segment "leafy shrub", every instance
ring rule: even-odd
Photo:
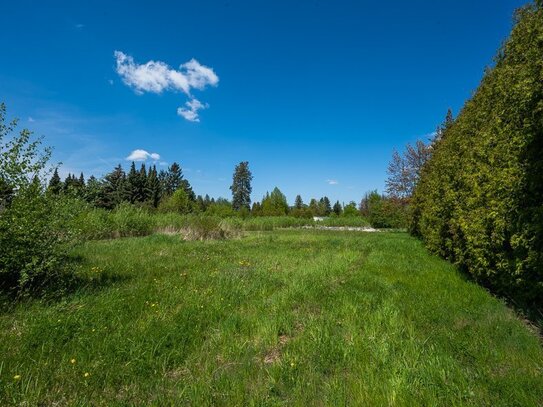
[[[182,214],[187,214],[193,210],[193,205],[187,193],[183,188],[179,188],[170,196],[163,198],[159,205],[158,210],[161,212],[170,212]]]
[[[88,208],[88,207],[81,210],[76,218],[75,218],[73,227],[80,231],[82,237],[89,240],[111,238],[115,236],[115,228],[113,222],[112,214],[108,211],[104,209],[94,208]]]
[[[0,104],[0,287],[18,294],[31,291],[43,291],[62,274],[67,271],[66,262],[70,248],[77,242],[77,233],[70,229],[71,221],[77,209],[73,210],[74,201],[68,198],[54,198],[43,192],[41,177],[51,153],[49,148],[41,149],[41,139],[31,140],[32,133],[25,129],[14,135],[17,124],[16,120],[9,123],[5,122],[6,109],[4,104]]]
[[[71,228],[71,221],[75,213],[72,205],[74,200],[53,198],[43,193],[39,185],[35,184],[19,189],[8,207],[0,211],[0,282],[1,288],[18,292],[35,291],[42,291],[67,271],[65,267],[69,251],[78,240],[77,232]]]
[[[361,203],[361,208],[360,212],[367,218],[372,227],[379,228],[389,228],[402,229],[408,227],[408,208],[401,200],[386,196],[381,195],[376,191],[368,192]]]
[[[152,233],[154,229],[153,220],[151,216],[145,209],[126,203],[121,203],[112,213],[112,219],[115,237],[142,236],[148,235]]]

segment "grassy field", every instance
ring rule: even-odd
[[[241,240],[186,242],[175,236],[158,235],[87,243],[78,250],[80,274],[86,284],[76,292],[54,302],[31,301],[17,305],[4,304],[0,316],[0,405],[225,405],[297,405],[301,406],[334,405],[409,406],[420,405],[535,406],[543,404],[543,349],[537,335],[500,302],[479,287],[463,279],[450,264],[427,254],[419,242],[403,233],[373,233],[287,230],[251,233]]]

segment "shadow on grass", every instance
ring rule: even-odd
[[[66,260],[64,267],[53,275],[44,276],[39,279],[35,279],[31,288],[21,289],[17,286],[16,282],[10,281],[3,281],[0,287],[0,315],[10,312],[14,307],[23,303],[30,303],[36,301],[43,303],[52,304],[65,300],[75,295],[88,294],[102,290],[114,285],[128,281],[131,277],[127,275],[107,270],[97,270],[90,268],[88,263],[83,256],[70,255]]]
[[[508,293],[498,290],[487,280],[481,280],[476,278],[469,272],[467,268],[456,265],[455,267],[460,277],[465,281],[479,286],[483,288],[492,296],[503,302],[508,308],[512,309],[519,318],[534,331],[538,334],[543,342],[543,309],[541,304],[528,302],[523,299],[522,294]]]

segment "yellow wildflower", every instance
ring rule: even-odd
[[[21,375],[18,375],[18,374],[14,376],[14,380],[20,380],[21,379]]]
[[[75,364],[76,363],[76,359],[72,358],[70,361],[71,364]]]

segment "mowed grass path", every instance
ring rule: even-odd
[[[80,273],[96,282],[56,303],[31,302],[6,309],[0,314],[0,405],[170,405],[207,406],[285,405],[452,406],[460,405],[495,406],[534,406],[543,404],[543,351],[538,337],[505,306],[479,287],[464,280],[449,264],[428,254],[419,242],[403,233],[363,233],[302,230],[255,233],[237,241],[185,242],[174,236],[155,236],[88,243],[77,251],[84,258]]]

